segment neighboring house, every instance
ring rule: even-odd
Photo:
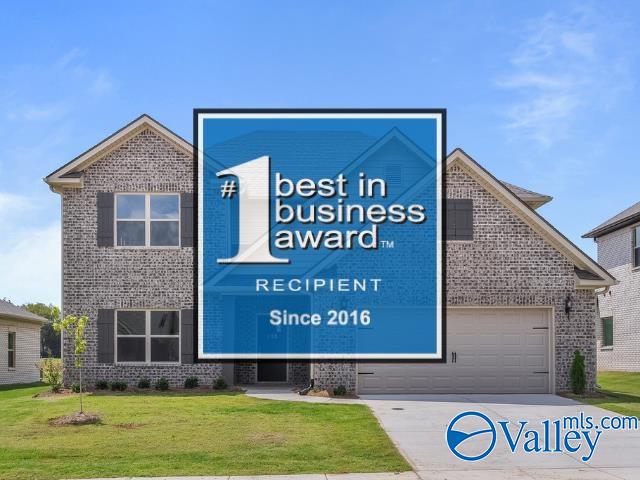
[[[40,372],[38,364],[40,357],[40,329],[43,324],[48,323],[47,319],[31,313],[4,300],[0,300],[0,384],[15,384],[36,382],[40,380]]]
[[[595,323],[597,312],[595,289],[614,285],[615,279],[534,211],[551,198],[499,181],[459,148],[446,158],[447,209],[446,284],[446,364],[355,362],[351,361],[231,362],[194,363],[193,339],[194,299],[193,197],[194,183],[193,146],[145,114],[46,177],[45,181],[62,197],[63,251],[63,314],[88,314],[91,320],[87,330],[89,339],[84,368],[89,382],[101,379],[125,379],[132,385],[140,378],[168,378],[175,387],[194,374],[207,384],[221,376],[233,383],[279,381],[303,385],[314,379],[318,386],[331,388],[340,385],[359,393],[515,393],[538,393],[568,390],[570,365],[576,348],[585,354],[589,389],[595,386],[596,360]],[[398,131],[376,140],[354,131],[346,145],[352,145],[354,158],[371,145],[393,149],[397,165],[373,164],[391,182],[406,182],[409,175],[402,176],[402,166],[419,156]],[[320,149],[334,152],[336,142],[311,133],[296,139],[302,168]],[[234,154],[260,140],[259,132],[218,145],[219,155]],[[67,383],[74,381],[77,374],[69,356],[63,354]],[[323,273],[340,276],[342,261],[322,265]],[[236,308],[251,308],[257,317],[265,307],[247,299]],[[163,217],[155,216],[153,205],[162,206]],[[65,340],[63,352],[69,353],[71,345]],[[372,157],[361,161],[374,162],[380,159]]]
[[[598,297],[599,303],[599,317],[596,330],[598,346],[598,369],[605,370],[640,371],[640,201],[583,235],[584,238],[593,238],[597,245],[599,263],[609,271],[620,283],[602,291]]]

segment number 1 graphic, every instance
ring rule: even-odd
[[[287,259],[276,258],[272,255],[270,249],[271,240],[270,235],[270,156],[262,156],[261,157],[221,171],[216,174],[218,178],[231,175],[236,177],[239,184],[237,188],[239,205],[238,224],[239,247],[234,257],[216,260],[221,264],[237,264],[258,263],[285,264],[291,262]],[[227,190],[222,190],[223,196],[227,193],[230,197],[236,190],[229,187]]]

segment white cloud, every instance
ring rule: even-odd
[[[7,245],[2,245],[0,249],[0,269],[3,273],[0,277],[0,297],[5,297],[17,304],[29,302],[37,302],[52,303],[60,305],[60,254],[61,250],[60,237],[60,227],[58,223],[53,223],[41,229],[24,230],[16,241],[11,242]]]
[[[515,135],[531,139],[541,146],[550,147],[567,136],[582,112],[587,109],[606,108],[631,84],[625,53],[628,47],[624,43],[624,25],[600,11],[585,7],[565,15],[549,13],[528,23],[511,58],[512,71],[504,74],[495,82],[497,87],[509,91],[512,99],[504,108],[507,129]]]
[[[104,72],[100,72],[96,77],[90,87],[89,92],[93,94],[98,96],[103,95],[110,92],[113,87],[113,83],[109,75]]]

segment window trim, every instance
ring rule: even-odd
[[[7,338],[7,368],[10,370],[15,370],[17,362],[17,335],[16,331],[8,331]],[[9,340],[13,335],[13,346],[14,347],[10,348],[10,341]],[[12,358],[13,366],[9,365],[9,358]],[[11,355],[11,357],[8,356]]]
[[[121,249],[181,249],[181,194],[176,192],[114,192],[114,212],[113,216],[114,222],[113,228],[114,234],[114,248]],[[145,221],[145,245],[138,245],[132,246],[122,245],[118,245],[118,228],[117,230],[118,221],[127,222],[127,221],[136,222]],[[119,196],[126,196],[129,195],[145,195],[145,215],[144,219],[118,219],[118,200]],[[160,196],[176,196],[178,199],[178,219],[151,219],[151,196],[155,195]],[[178,221],[178,245],[151,245],[151,222],[175,222]]]
[[[182,329],[181,310],[173,308],[156,308],[152,309],[140,308],[129,308],[125,309],[116,309],[114,313],[114,364],[136,366],[149,365],[153,366],[164,365],[173,366],[182,364]],[[151,335],[151,312],[155,311],[168,312],[177,312],[178,316],[179,331],[178,335]],[[174,362],[168,361],[157,362],[151,361],[151,338],[178,338],[178,360]],[[133,338],[145,338],[145,361],[118,361],[118,337]],[[145,312],[145,335],[118,335],[118,313],[126,311],[131,312]]]
[[[601,347],[607,349],[612,349],[614,345],[614,329],[613,316],[610,316],[601,318],[602,326],[602,330]],[[605,321],[611,321],[611,343],[605,343],[606,335]]]
[[[638,233],[640,230],[640,224],[636,224],[631,227],[632,234],[631,237],[631,245],[632,269],[640,269],[640,263],[636,263],[636,250],[640,250],[640,245],[638,237]]]

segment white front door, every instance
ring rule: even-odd
[[[550,393],[551,350],[550,345],[550,310],[541,308],[460,308],[447,310],[446,331],[446,364],[424,363],[375,363],[363,362],[358,364],[358,394],[414,393]]]

